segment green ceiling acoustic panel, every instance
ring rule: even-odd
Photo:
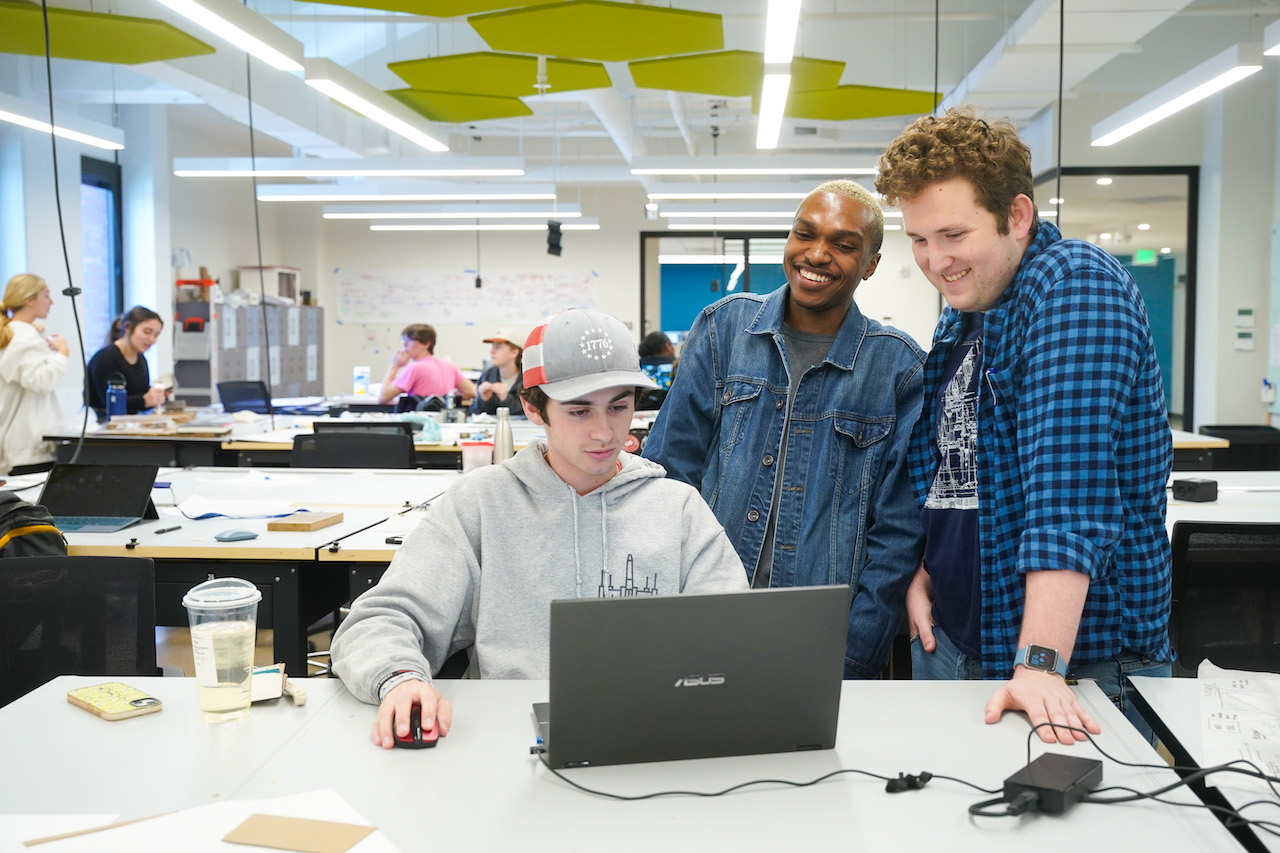
[[[786,118],[839,121],[903,115],[917,115],[930,112],[935,106],[934,92],[848,85],[829,89],[803,92],[793,91],[789,94],[785,111]],[[758,112],[758,97],[753,100],[753,110]]]
[[[845,66],[845,62],[807,58],[793,58],[790,67],[792,76],[790,88],[790,92],[800,92],[824,89],[833,89],[837,87]]]
[[[491,119],[516,117],[532,115],[532,110],[518,98],[417,90],[418,89],[389,90],[390,95],[434,122],[461,123]]]
[[[448,18],[505,9],[565,2],[565,0],[315,0],[313,1],[336,5],[402,12],[429,17]]]
[[[391,63],[387,66],[413,88],[419,90],[506,97],[511,98],[537,94],[537,57],[487,52],[480,52]],[[558,92],[611,87],[611,81],[603,64],[570,60],[547,59],[546,69],[550,92]]]
[[[567,2],[474,16],[467,20],[494,50],[604,61],[627,61],[723,49],[723,32],[721,15],[597,0],[569,0]]]
[[[732,97],[745,97],[759,94],[764,65],[762,53],[743,51],[724,51],[719,52],[633,62],[629,66],[634,83],[639,87]]]
[[[50,54],[58,58],[128,64],[168,60],[191,56],[215,53],[213,47],[163,21],[150,19],[53,8],[49,8]],[[45,52],[44,28],[41,6],[23,3],[0,2],[0,52],[42,56]]]

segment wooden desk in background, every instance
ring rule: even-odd
[[[306,627],[350,598],[350,581],[342,564],[320,562],[319,555],[334,541],[379,524],[397,512],[440,495],[458,475],[451,472],[350,470],[206,468],[162,474],[171,485],[172,499],[164,506],[165,489],[155,491],[160,519],[136,524],[115,533],[67,533],[68,549],[71,555],[150,557],[156,561],[156,624],[186,626],[188,620],[180,598],[193,586],[211,577],[238,576],[255,584],[264,593],[259,608],[259,627],[273,629],[276,660],[286,663],[288,672],[297,676],[306,674]],[[173,505],[194,495],[230,501],[279,499],[307,509],[344,512],[343,522],[311,532],[267,531],[270,519],[184,518]],[[246,529],[259,534],[257,539],[219,543],[213,535],[227,529]],[[177,525],[180,529],[160,534],[155,531]]]

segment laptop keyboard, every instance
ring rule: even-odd
[[[127,526],[135,521],[135,517],[127,516],[79,516],[75,517],[54,517],[54,523],[61,531],[100,532],[113,532]]]

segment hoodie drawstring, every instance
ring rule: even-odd
[[[601,510],[601,529],[602,551],[602,578],[608,577],[607,572],[608,556],[607,526],[605,493],[600,492]]]
[[[573,516],[575,571],[575,598],[581,598],[581,568],[578,525],[577,496],[573,491],[572,487],[569,487],[570,493],[570,500],[573,510]]]

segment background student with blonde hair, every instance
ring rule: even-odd
[[[69,347],[58,333],[43,337],[44,327],[37,320],[47,318],[53,303],[47,283],[36,275],[23,273],[9,279],[0,308],[0,473],[20,473],[47,469],[54,458],[52,444],[43,441],[44,431],[60,422],[61,412],[54,390],[67,368]]]

